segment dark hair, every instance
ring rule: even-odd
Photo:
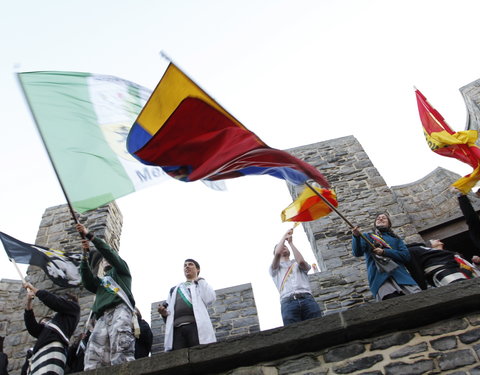
[[[68,292],[66,292],[64,296],[67,300],[70,300],[74,302],[78,303],[78,296],[72,293]]]
[[[198,276],[200,272],[200,266],[198,262],[193,259],[189,258],[185,260],[184,263],[189,262],[190,262],[194,263],[197,270],[198,270],[197,275]]]
[[[273,255],[275,255],[276,250],[277,246],[281,245],[279,244],[277,244],[274,246]],[[290,251],[286,245],[284,244],[283,243],[283,247],[287,248],[288,251],[290,252]],[[282,251],[283,253],[283,248]]]
[[[198,262],[193,259],[189,259],[191,258],[187,259],[183,262],[190,262],[194,263],[197,269],[200,270],[200,266]]]

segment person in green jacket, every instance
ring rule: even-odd
[[[80,270],[83,285],[89,291],[96,294],[92,310],[96,319],[96,323],[89,340],[85,352],[85,362],[84,371],[134,360],[134,351],[135,339],[132,329],[133,314],[135,303],[131,290],[132,278],[127,263],[106,243],[92,234],[81,224],[76,224],[76,230],[85,238],[82,242],[83,254]],[[94,275],[88,261],[89,240],[103,257],[99,269],[99,275]]]

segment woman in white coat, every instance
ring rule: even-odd
[[[216,298],[215,291],[203,278],[199,278],[200,268],[199,263],[192,259],[187,259],[184,263],[184,273],[187,280],[179,284],[171,289],[165,304],[158,307],[158,311],[164,319],[166,324],[164,345],[165,351],[169,351],[194,346],[200,344],[204,344],[216,342],[215,332],[208,313],[207,307],[213,303]]]

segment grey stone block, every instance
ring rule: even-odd
[[[425,374],[429,371],[432,371],[435,367],[433,360],[421,360],[411,364],[402,362],[396,362],[385,366],[385,375],[418,375]]]
[[[431,327],[427,327],[423,329],[418,333],[423,336],[433,336],[440,335],[448,333],[459,330],[465,329],[469,324],[463,319],[459,318],[443,322],[442,326],[436,325]]]
[[[459,350],[454,352],[446,353],[442,354],[438,359],[438,363],[441,370],[444,371],[453,369],[461,367],[472,364],[476,362],[476,360],[471,350],[467,349],[465,350]]]
[[[390,356],[391,359],[396,359],[412,355],[418,353],[425,352],[429,349],[427,343],[424,342],[419,344],[411,346],[407,346],[400,349],[391,353]]]
[[[334,370],[336,374],[349,374],[357,372],[371,367],[377,363],[383,360],[383,356],[379,354],[371,356],[366,356],[356,360],[351,361],[347,361],[347,363],[343,365],[339,366],[334,366]]]
[[[409,333],[401,332],[399,333],[395,333],[379,339],[373,341],[371,345],[371,350],[385,349],[393,346],[405,344],[409,342],[413,338],[413,334]]]
[[[319,366],[319,362],[314,357],[308,356],[304,356],[297,359],[287,361],[277,367],[278,371],[278,375],[288,375],[302,371],[314,369]]]
[[[447,336],[449,337],[444,337],[434,340],[430,341],[430,343],[435,350],[444,351],[453,349],[457,347],[457,343],[456,338],[455,336]]]
[[[338,347],[330,349],[328,349],[324,355],[324,359],[326,363],[333,362],[338,362],[358,355],[365,352],[365,348],[364,345],[357,343],[347,345]]]
[[[459,335],[459,338],[462,343],[466,344],[470,344],[479,340],[480,338],[480,328],[476,328],[465,333]]]

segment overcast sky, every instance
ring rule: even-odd
[[[478,18],[480,3],[476,0],[391,0],[200,1],[125,0],[43,1],[1,1],[0,92],[3,118],[0,136],[0,230],[23,241],[34,243],[43,211],[65,201],[14,74],[21,71],[54,70],[86,72],[114,75],[154,89],[168,63],[158,55],[162,49],[195,81],[233,115],[271,147],[285,149],[350,135],[358,139],[389,186],[413,182],[441,166],[463,175],[472,169],[455,160],[436,155],[427,148],[422,132],[413,87],[419,88],[455,131],[464,130],[467,112],[458,88],[479,78]],[[227,181],[228,192],[211,191],[200,183],[166,182],[117,200],[125,219],[120,250],[132,269],[134,294],[144,315],[149,315],[150,303],[165,298],[171,286],[183,280],[183,261],[187,256],[197,259],[202,267],[202,275],[216,289],[252,282],[263,330],[281,325],[277,292],[268,274],[273,245],[291,225],[280,223],[280,213],[291,201],[285,183],[272,177],[256,176]],[[295,231],[294,240],[309,262],[316,261],[299,226]],[[19,278],[6,257],[0,255],[0,278]]]

